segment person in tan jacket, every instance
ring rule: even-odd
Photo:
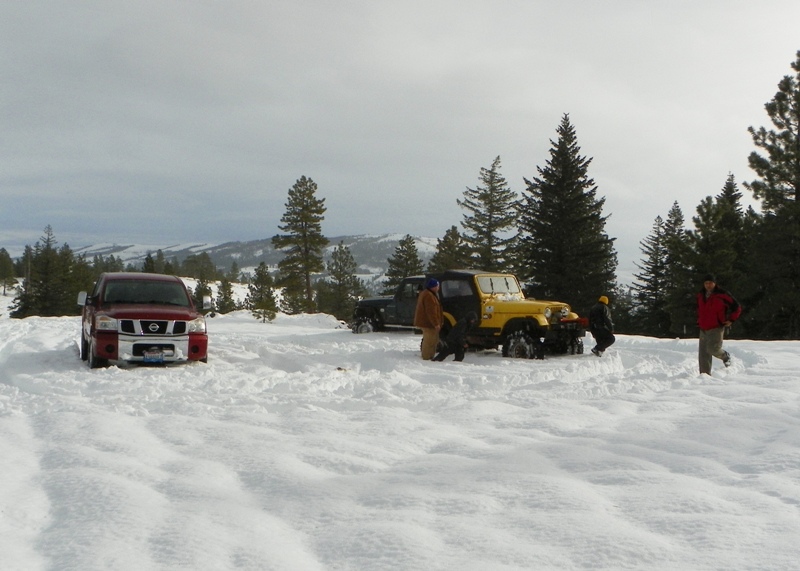
[[[418,296],[414,320],[414,326],[422,330],[423,336],[421,350],[423,360],[432,360],[435,354],[439,340],[439,333],[443,324],[443,312],[438,296],[440,285],[436,279],[431,278],[426,281],[425,288]]]

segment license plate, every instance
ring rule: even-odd
[[[162,351],[145,351],[143,354],[143,359],[145,363],[164,363],[164,355]]]

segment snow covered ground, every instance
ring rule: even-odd
[[[735,363],[727,371],[716,361],[712,377],[696,374],[696,340],[664,340],[622,336],[601,360],[589,354],[528,361],[504,359],[496,352],[468,353],[465,362],[423,363],[418,354],[420,337],[407,333],[353,334],[328,316],[282,316],[264,325],[243,312],[210,319],[210,362],[157,368],[125,366],[90,371],[77,355],[78,318],[33,318],[12,321],[0,306],[0,567],[5,570],[188,569],[356,570],[799,569],[800,558],[800,342],[726,341]]]

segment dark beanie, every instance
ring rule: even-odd
[[[429,278],[426,283],[425,287],[427,288],[425,289],[430,289],[435,287],[439,285],[439,281],[434,278]]]
[[[703,282],[710,281],[716,283],[716,278],[714,274],[706,274],[703,279]]]

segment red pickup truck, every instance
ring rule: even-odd
[[[80,292],[77,303],[83,307],[80,342],[80,356],[93,368],[106,366],[112,361],[156,364],[191,360],[207,362],[208,341],[205,318],[196,308],[183,281],[179,277],[156,274],[127,272],[103,273],[97,281],[91,293]],[[211,301],[209,297],[204,300],[204,308],[210,307]]]

